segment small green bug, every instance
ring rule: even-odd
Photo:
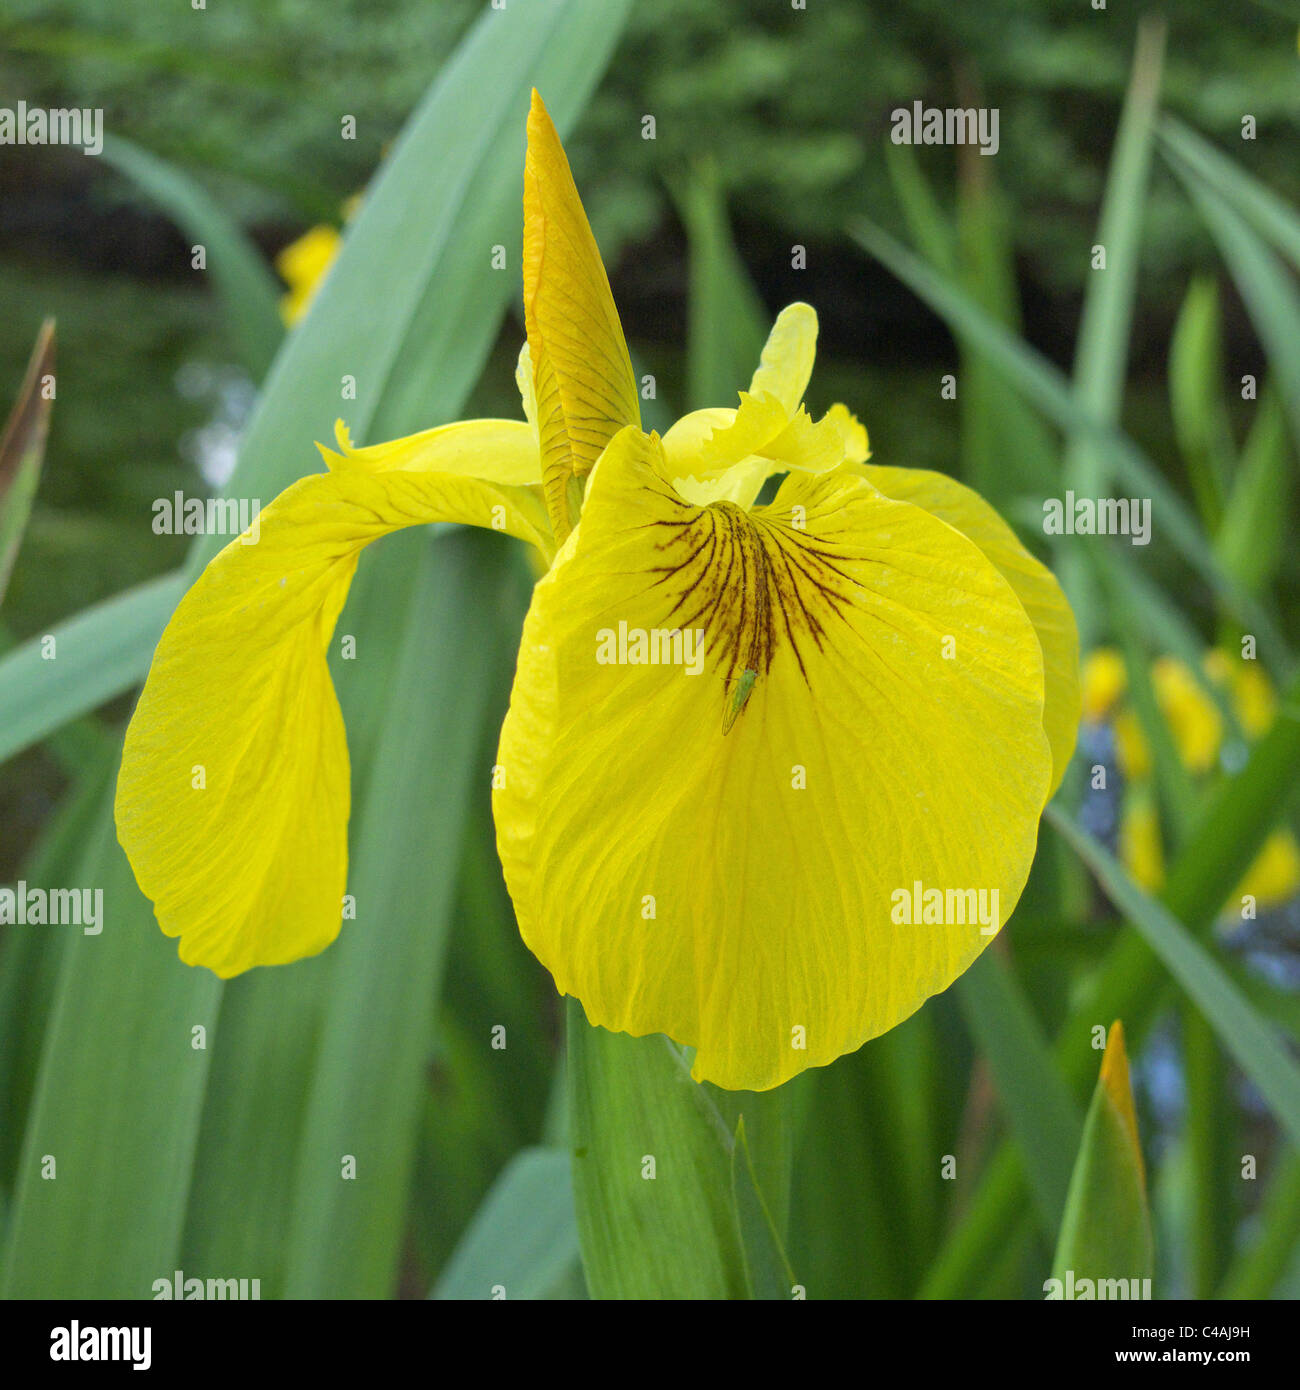
[[[757,671],[747,668],[736,679],[736,683],[723,716],[722,731],[723,737],[728,733],[743,710],[758,678]]]

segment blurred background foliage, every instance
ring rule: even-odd
[[[1039,394],[1022,401],[1005,382],[1055,364],[1118,426],[1181,499],[1199,542],[1275,623],[1280,642],[1300,644],[1290,393],[1269,388],[1272,346],[1206,218],[1193,214],[1174,159],[1152,159],[1150,122],[1127,166],[1115,138],[1138,32],[1128,6],[1097,12],[1077,0],[891,3],[667,0],[633,7],[612,63],[567,144],[639,368],[659,381],[646,423],[729,398],[746,379],[772,311],[797,297],[818,307],[823,334],[810,405],[844,399],[869,426],[876,462],[933,466],[979,486],[1042,554],[1040,499],[1073,478],[1098,477],[1086,439]],[[1045,1200],[1059,1210],[1069,1174],[1027,1096],[1034,1066],[1010,1076],[991,1022],[1011,999],[1019,1051],[1045,1069],[1072,1157],[1097,1068],[1048,1047],[1142,957],[1112,952],[1114,921],[1054,832],[1010,931],[1015,972],[991,965],[855,1056],[787,1088],[806,1124],[788,1223],[794,1268],[819,1270],[818,1294],[1035,1293],[1053,1246],[1027,1215],[1007,1137],[1060,1180]],[[260,384],[208,278],[189,269],[189,242],[114,155],[6,148],[0,155],[0,386],[13,397],[42,319],[58,319],[59,385],[42,484],[0,618],[5,646],[185,560],[185,537],[140,536],[154,498],[220,488],[229,475]],[[202,12],[129,0],[10,0],[0,23],[0,104],[104,107],[106,129],[183,170],[244,229],[266,266],[310,276],[436,72],[485,7],[479,0],[217,3]],[[1198,907],[1185,857],[1224,783],[1268,734],[1284,691],[1242,679],[1234,655],[1243,624],[1188,546],[1166,540],[1157,501],[1157,542],[1100,573],[1066,571],[1090,648],[1082,760],[1113,771],[1103,796],[1067,788],[1083,822],[1151,892]],[[477,1267],[461,1241],[489,1187],[516,1221],[532,1209],[565,1123],[554,1065],[564,1024],[549,984],[508,924],[485,795],[469,798],[434,1056],[423,1087],[400,1289],[418,1294]],[[1299,1292],[1300,1171],[1254,1082],[1220,1053],[1199,1014],[1145,976],[1127,989],[1140,1125],[1149,1156],[1162,1293]],[[1159,105],[1228,153],[1289,205],[1299,205],[1296,16],[1287,2],[1217,6],[1170,0]],[[1271,1025],[1295,1036],[1300,949],[1295,840],[1270,822],[1242,834],[1243,861],[1201,887],[1226,895],[1254,858],[1263,921],[1220,941],[1224,969]],[[64,738],[26,750],[0,767],[0,883],[14,880],[45,840],[86,745]],[[1000,153],[888,147],[890,111],[913,102],[1000,108]],[[1108,179],[1138,205],[1131,297],[1120,291],[1086,349],[1091,256]],[[512,368],[522,331],[516,299],[465,414],[517,414]],[[569,1253],[537,1274],[537,1292],[577,1292],[570,1217],[536,1239]],[[991,352],[980,312],[1041,355],[1011,363]],[[485,1059],[480,1037],[504,1013],[518,1030],[507,1057]],[[233,1250],[191,1217],[185,1248],[195,1260]],[[1271,1171],[1266,1198],[1235,1171],[1248,1147]],[[924,289],[931,271],[967,296],[951,313]],[[952,1191],[931,1181],[934,1153],[963,1156]],[[221,1209],[222,1175],[198,1174],[195,1203]],[[939,400],[942,373],[961,380],[956,407]],[[508,629],[521,604],[518,575],[503,604]],[[317,466],[309,438],[285,475]],[[1261,400],[1241,399],[1242,375],[1258,376]],[[342,116],[356,117],[356,140],[339,138]]]

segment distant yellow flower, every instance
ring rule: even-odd
[[[345,735],[324,656],[362,547],[397,528],[447,520],[501,529],[534,545],[550,567],[533,592],[499,751],[493,803],[499,853],[524,940],[596,1024],[638,1035],[661,1032],[696,1049],[695,1075],[732,1088],[767,1089],[894,1026],[968,967],[1011,913],[1033,862],[1039,815],[1072,753],[1080,705],[1074,620],[1056,582],[981,498],[942,474],[868,465],[866,432],[842,405],[815,422],[801,403],[813,366],[818,320],[804,303],[782,311],[739,407],[694,412],[660,436],[640,431],[639,393],[608,281],[555,129],[534,94],[525,171],[524,283],[527,338],[518,373],[526,421],[476,420],[361,449],[340,428],[327,473],[302,477],[262,512],[259,544],[227,546],[182,601],[162,639],[127,736],[117,798],[118,833],[165,933],[180,937],[181,958],[225,975],[318,952],[338,934],[346,876],[349,776]],[[902,923],[895,908],[916,887],[997,902],[993,922]],[[771,504],[756,501],[771,476],[785,475]],[[206,766],[206,791],[191,790],[193,764]]]
[[[1082,717],[1089,722],[1099,721],[1109,714],[1127,690],[1127,672],[1122,655],[1113,648],[1097,648],[1087,654],[1082,667]]]
[[[1135,882],[1146,891],[1156,891],[1163,885],[1165,866],[1159,819],[1154,798],[1148,787],[1134,787],[1126,791],[1119,832],[1119,858]]]
[[[1130,785],[1122,805],[1118,854],[1135,881],[1151,891],[1163,886],[1165,866],[1156,803],[1148,783],[1153,771],[1151,752],[1133,708],[1119,701],[1125,686],[1122,658],[1109,647],[1090,652],[1084,663],[1084,704],[1110,713],[1119,766]],[[1164,655],[1152,664],[1152,679],[1159,709],[1167,722],[1184,767],[1194,775],[1207,774],[1216,765],[1225,732],[1221,710],[1184,662]],[[1202,665],[1209,679],[1227,696],[1242,731],[1252,741],[1266,733],[1277,713],[1277,697],[1269,678],[1259,666],[1214,649],[1206,653]],[[1300,893],[1300,848],[1289,830],[1282,829],[1270,836],[1235,895],[1251,895],[1260,909],[1277,906]]]
[[[1157,659],[1152,668],[1152,679],[1159,708],[1169,726],[1183,762],[1192,773],[1204,773],[1214,766],[1222,743],[1223,723],[1218,706],[1186,665],[1175,658],[1165,656]]]
[[[275,260],[276,269],[289,287],[289,291],[281,300],[281,313],[287,326],[295,325],[305,314],[341,247],[342,237],[338,229],[326,223],[313,227],[280,251]]]
[[[1264,910],[1276,907],[1292,899],[1300,888],[1300,848],[1291,832],[1283,827],[1271,835],[1240,885],[1235,895],[1237,899],[1247,895],[1254,898],[1257,909]]]

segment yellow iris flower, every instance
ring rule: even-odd
[[[941,474],[869,465],[866,432],[842,405],[814,422],[801,402],[814,364],[817,316],[803,303],[782,312],[738,408],[695,411],[661,436],[641,433],[638,388],[605,272],[556,132],[534,94],[525,171],[524,277],[527,338],[518,373],[526,420],[475,420],[360,449],[341,427],[325,473],[301,478],[262,512],[259,544],[227,546],[182,601],[161,641],[127,736],[116,804],[119,837],[165,932],[180,938],[180,958],[225,976],[314,954],[337,936],[346,884],[349,772],[345,736],[325,654],[362,547],[397,528],[446,520],[500,529],[535,546],[549,567],[533,593],[493,780],[499,854],[524,940],[594,1023],[638,1035],[662,1033],[696,1049],[694,1075],[731,1088],[767,1089],[896,1025],[968,967],[1011,913],[1031,867],[1040,813],[1072,753],[1080,704],[1074,619],[1056,582],[980,497]],[[990,925],[900,924],[895,904],[914,888],[986,891],[998,910]],[[770,505],[756,502],[764,482],[785,475]],[[205,767],[206,789],[193,789],[193,765]]]

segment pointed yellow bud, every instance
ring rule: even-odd
[[[640,425],[638,392],[618,315],[599,253],[557,132],[538,94],[534,91],[527,127],[528,145],[525,168],[523,273],[525,318],[533,371],[542,460],[543,487],[556,539],[562,541],[571,527],[569,478],[589,472],[613,435],[626,425]]]

